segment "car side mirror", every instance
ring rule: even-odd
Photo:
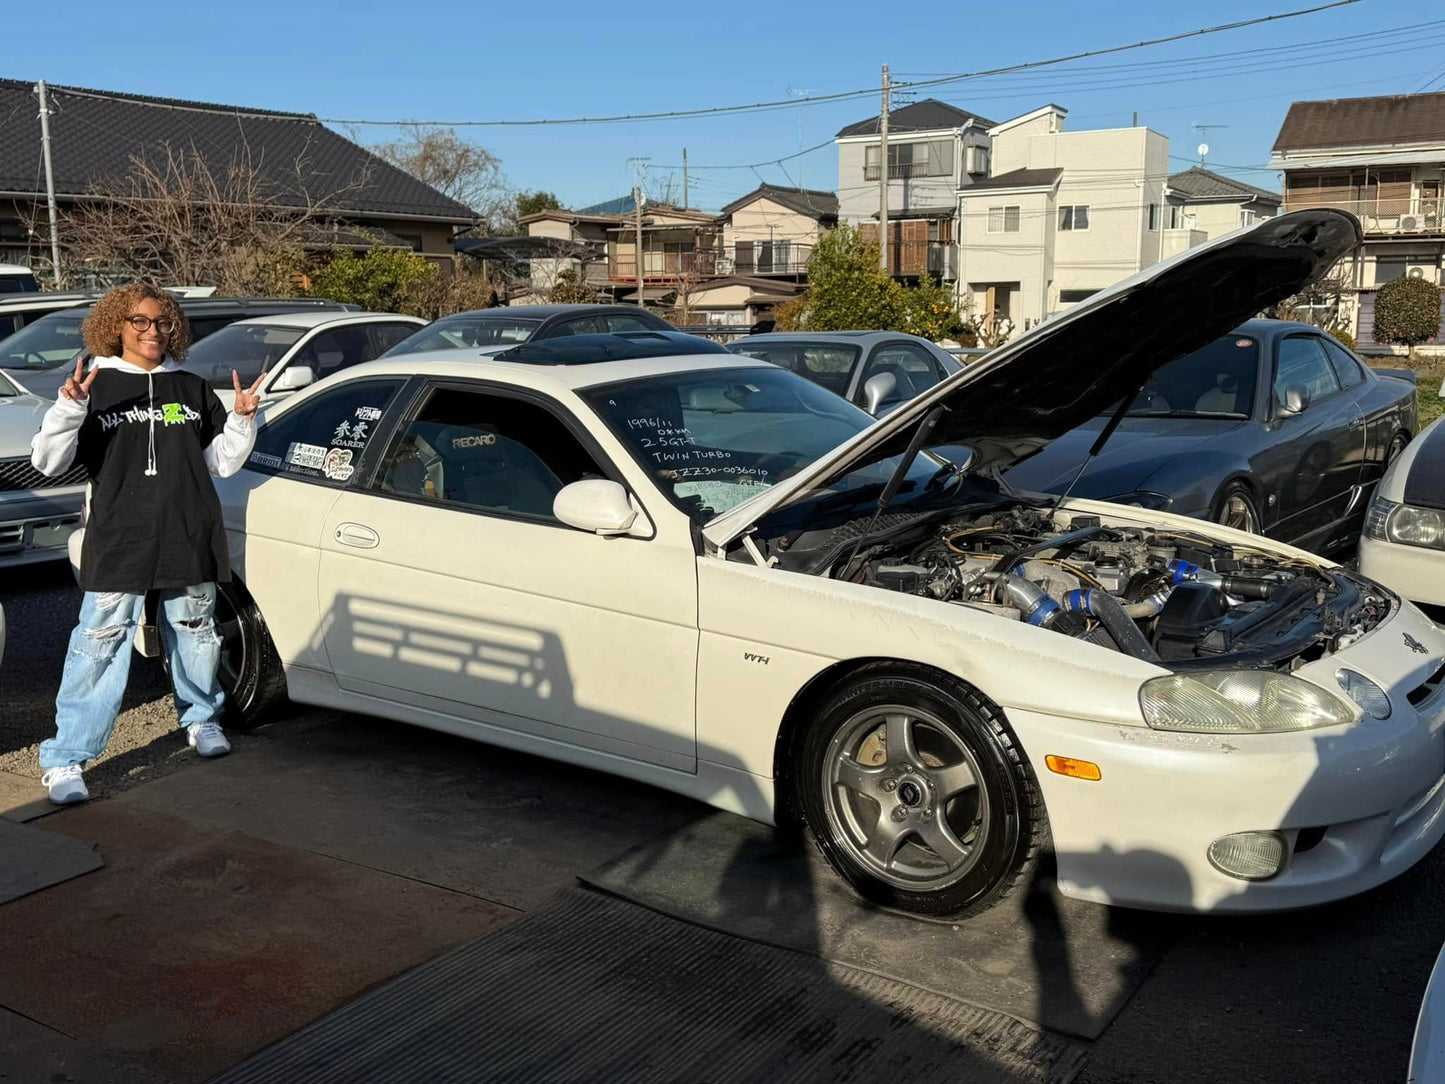
[[[273,392],[282,391],[293,391],[302,389],[316,382],[316,376],[314,371],[310,366],[304,365],[290,364],[271,383],[268,390]]]
[[[1302,413],[1309,407],[1311,399],[1309,390],[1302,386],[1291,386],[1286,389],[1282,406],[1284,415],[1296,415]]]
[[[874,375],[865,382],[864,387],[865,408],[868,413],[876,417],[884,402],[888,400],[897,391],[897,382],[894,374],[885,372]]]
[[[638,515],[624,487],[613,481],[602,479],[584,479],[564,486],[554,497],[553,514],[563,523],[574,528],[604,536],[625,535],[632,526]]]

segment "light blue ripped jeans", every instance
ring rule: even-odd
[[[113,592],[85,592],[78,623],[71,636],[56,705],[57,736],[40,744],[39,760],[42,770],[82,763],[100,756],[110,738],[126,687],[135,633],[144,611],[144,595]],[[216,585],[210,583],[161,591],[160,636],[167,655],[180,727],[220,720],[224,696],[217,679],[220,641],[214,623]]]

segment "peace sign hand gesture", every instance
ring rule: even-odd
[[[60,390],[61,395],[68,399],[78,402],[87,401],[90,388],[96,378],[99,369],[93,370],[88,377],[84,377],[84,367],[87,355],[82,354],[76,357],[75,369],[72,377],[68,378]]]
[[[235,396],[233,410],[240,417],[251,417],[255,415],[260,401],[258,390],[267,375],[264,369],[260,375],[248,388],[243,389],[237,372],[233,368],[233,383]]]

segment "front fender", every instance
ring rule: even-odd
[[[1172,459],[1149,476],[1141,486],[1141,490],[1165,494],[1174,498],[1170,512],[1204,520],[1212,517],[1215,498],[1225,485],[1237,478],[1245,479],[1258,496],[1258,487],[1248,460],[1242,456],[1229,453],[1202,451]],[[1263,520],[1266,511],[1261,500],[1259,511]]]

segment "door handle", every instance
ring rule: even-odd
[[[379,535],[372,529],[363,525],[352,523],[342,523],[335,530],[335,540],[344,545],[366,549],[375,548],[380,542]]]
[[[1349,418],[1348,425],[1349,429],[1356,429],[1361,428],[1365,423],[1365,418],[1361,415],[1353,415]]]

